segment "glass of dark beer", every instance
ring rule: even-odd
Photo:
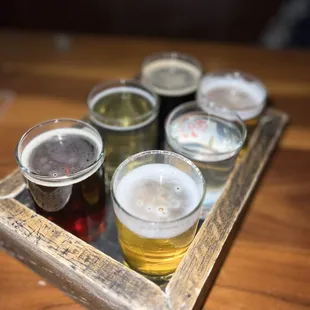
[[[38,124],[26,132],[19,141],[16,150],[16,159],[33,199],[37,213],[43,216],[85,241],[93,241],[103,232],[105,225],[105,215],[106,197],[103,165],[105,154],[104,143],[97,130],[90,125],[82,121],[70,119],[55,119]]]
[[[141,73],[141,79],[144,84],[150,86],[159,97],[160,104],[159,119],[159,124],[158,147],[163,148],[165,133],[164,126],[166,117],[174,108],[182,103],[195,100],[197,89],[203,73],[203,68],[199,61],[188,55],[182,54],[175,52],[165,52],[163,53],[157,53],[145,58],[142,64]]]

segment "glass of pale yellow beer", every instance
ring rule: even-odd
[[[206,187],[204,178],[195,164],[188,159],[178,154],[168,151],[152,150],[139,153],[130,157],[121,164],[114,173],[111,184],[111,192],[116,219],[119,240],[122,250],[125,264],[134,270],[153,280],[160,280],[167,279],[173,274],[192,241],[196,232]]]
[[[132,80],[121,80],[117,81],[112,81],[95,86],[88,96],[87,100],[89,112],[89,118],[91,123],[99,132],[105,141],[106,151],[105,170],[110,181],[115,170],[121,162],[130,156],[139,152],[154,149],[157,142],[157,119],[159,108],[158,98],[156,94],[140,82]]]
[[[202,78],[197,91],[196,98],[198,104],[203,111],[206,103],[207,107],[210,101],[235,111],[246,125],[248,134],[248,138],[252,135],[259,121],[261,115],[266,105],[267,99],[267,90],[263,83],[255,77],[247,73],[236,71],[221,71],[209,73]],[[243,154],[248,143],[245,143],[240,154]]]
[[[248,128],[256,125],[262,112],[264,109],[266,104],[267,92],[266,88],[261,81],[257,79],[257,78],[246,73],[235,71],[222,71],[206,74],[201,80],[197,92],[196,97],[198,104],[203,108],[205,103],[214,102],[235,111],[246,124]]]

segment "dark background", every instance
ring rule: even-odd
[[[52,1],[36,0],[2,0],[1,4],[0,19],[0,27],[24,30],[56,31],[62,33],[95,33],[152,37],[185,38],[186,39],[245,43],[250,44],[259,44],[271,48],[306,47],[310,44],[309,0],[74,0],[56,0]]]

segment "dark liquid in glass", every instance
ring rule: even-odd
[[[185,95],[172,97],[173,96],[167,96],[159,95],[160,104],[160,108],[158,120],[158,140],[157,142],[159,149],[164,149],[165,133],[165,120],[172,110],[181,104],[187,102],[195,100],[196,95],[196,91]]]
[[[159,98],[160,108],[158,124],[159,126],[159,132],[157,144],[159,149],[164,149],[165,132],[164,125],[167,117],[173,109],[183,103],[195,100],[195,96],[202,73],[202,69],[197,61],[191,57],[190,57],[176,53],[165,53],[152,56],[145,61],[142,68],[141,79],[145,84],[152,88]]]
[[[27,180],[28,187],[34,200],[37,213],[42,215],[76,236],[86,241],[91,241],[95,239],[104,231],[105,223],[106,197],[103,165],[93,171],[88,171],[75,178],[70,179],[70,175],[77,173],[87,168],[96,161],[99,151],[93,141],[86,136],[68,133],[63,135],[55,135],[36,143],[34,148],[29,153],[27,166],[29,170],[41,176],[46,176],[48,180],[44,183]],[[68,179],[52,184],[54,183],[48,181],[54,178],[68,175]]]

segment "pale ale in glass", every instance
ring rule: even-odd
[[[191,161],[180,155],[165,151],[148,151],[134,155],[120,165],[113,176],[111,187],[111,191],[117,222],[119,239],[125,262],[132,269],[152,279],[165,279],[172,275],[187,250],[195,235],[201,210],[201,205],[205,191],[205,184],[204,179],[198,168]]]
[[[156,94],[140,83],[132,80],[119,80],[121,81],[110,82],[96,86],[90,93],[87,100],[88,104],[90,122],[95,126],[102,136],[106,145],[106,156],[105,167],[109,180],[112,176],[114,171],[121,162],[130,156],[136,153],[147,150],[154,149],[157,141],[157,119],[159,107]]]
[[[267,90],[261,81],[249,74],[236,71],[227,71],[223,72],[216,72],[205,75],[201,80],[197,93],[197,101],[201,108],[204,109],[204,103],[214,102],[230,109],[234,110],[245,123],[247,127],[249,137],[253,132],[266,105],[267,95]]]

